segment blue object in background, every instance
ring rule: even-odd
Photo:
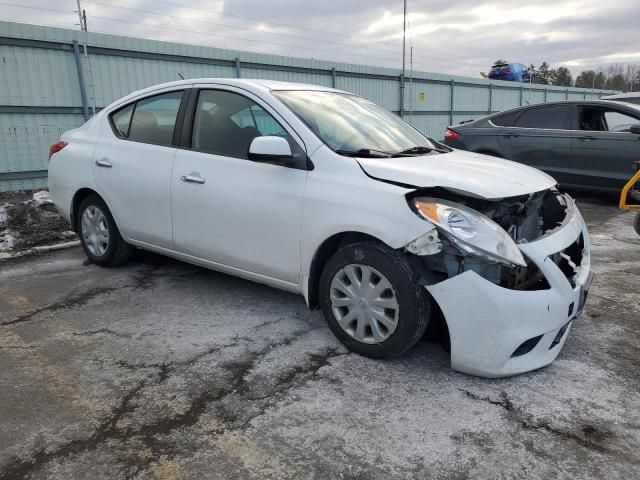
[[[515,63],[510,63],[506,64],[497,64],[492,67],[488,75],[488,78],[496,80],[513,81],[522,83],[525,82],[529,83],[532,79],[532,74],[523,64]]]

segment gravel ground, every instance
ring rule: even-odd
[[[543,479],[640,478],[640,347],[638,287],[640,272],[640,239],[631,228],[632,215],[620,212],[610,203],[582,199],[580,203],[592,233],[595,279],[585,315],[575,324],[563,351],[553,365],[535,372],[501,380],[481,379],[450,371],[448,355],[436,344],[424,342],[394,361],[376,361],[350,354],[331,336],[319,312],[308,312],[301,297],[143,252],[122,268],[108,270],[82,265],[84,258],[79,248],[0,263],[0,478],[5,479],[254,479],[277,478],[395,479],[538,478]]]

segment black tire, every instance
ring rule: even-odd
[[[640,235],[640,213],[638,213],[635,218],[634,223],[634,228],[637,234]]]
[[[80,236],[82,246],[85,253],[92,263],[105,267],[114,267],[125,263],[132,255],[134,248],[123,240],[108,207],[101,197],[96,194],[92,194],[83,199],[78,210],[77,221],[77,230]],[[83,216],[86,210],[92,207],[97,207],[104,215],[108,228],[108,246],[104,254],[100,255],[91,252],[87,244],[82,228],[82,222]]]
[[[423,336],[429,322],[431,307],[430,296],[424,287],[419,284],[419,277],[402,253],[391,249],[377,242],[367,241],[344,246],[331,257],[325,266],[321,275],[319,287],[319,298],[321,307],[328,325],[334,334],[350,351],[372,358],[391,358],[401,355],[415,345]],[[375,269],[387,279],[393,288],[398,306],[397,326],[390,336],[380,343],[364,343],[354,338],[341,327],[334,315],[330,296],[332,280],[337,273],[350,264],[364,265]]]

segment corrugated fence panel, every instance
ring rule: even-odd
[[[152,85],[183,78],[238,77],[238,68],[241,78],[267,79],[332,86],[367,98],[394,112],[401,111],[401,71],[397,69],[255,53],[97,33],[0,21],[0,191],[21,188],[37,188],[44,185],[47,165],[48,148],[65,131],[83,124],[83,105],[79,87],[79,76],[73,51],[73,40],[79,43],[81,73],[86,85],[87,108],[101,108],[132,92]],[[426,135],[441,139],[448,124],[479,118],[492,111],[499,111],[523,105],[568,99],[592,99],[618,92],[533,85],[525,85],[425,72],[411,72],[404,83],[404,118]]]
[[[336,88],[354,93],[370,100],[378,104],[387,109],[394,111],[399,110],[400,102],[400,97],[399,88],[400,82],[396,79],[376,79],[356,77],[351,77],[337,76]]]
[[[48,166],[48,153],[50,145],[56,142],[62,133],[83,123],[83,115],[73,114],[0,114],[0,158],[4,161],[0,162],[0,173],[46,170]]]
[[[81,104],[81,98],[77,86],[78,80],[74,58],[71,53],[59,50],[50,50],[0,45],[0,60],[2,64],[0,71],[0,105],[76,106]]]

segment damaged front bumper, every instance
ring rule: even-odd
[[[561,228],[535,241],[520,244],[519,248],[526,257],[538,267],[548,284],[548,288],[537,290],[517,290],[502,287],[487,280],[474,271],[470,270],[426,287],[440,307],[446,319],[451,343],[451,365],[454,370],[485,377],[501,377],[521,373],[542,367],[552,362],[562,349],[572,323],[580,314],[591,282],[590,263],[590,245],[586,226],[577,208],[571,204],[570,215]],[[565,252],[577,245],[581,248],[579,264],[574,263]]]

